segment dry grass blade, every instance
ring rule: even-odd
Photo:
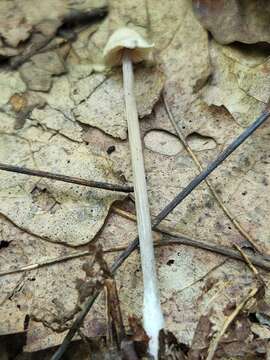
[[[223,326],[219,332],[209,345],[207,360],[212,360],[218,347],[218,345],[221,340],[222,336],[223,336],[230,325],[244,307],[248,301],[256,295],[258,295],[260,290],[262,290],[264,294],[264,287],[265,285],[259,273],[252,263],[249,258],[241,249],[238,245],[234,244],[234,245],[241,255],[251,270],[254,274],[257,281],[257,287],[250,290],[249,294],[244,298],[232,313],[228,316],[223,325]]]
[[[29,271],[46,266],[53,265],[62,262],[82,257],[91,255],[93,253],[90,251],[82,251],[80,252],[75,252],[68,255],[63,256],[44,260],[34,264],[30,264],[16,269],[12,269],[3,271],[0,272],[0,277],[21,272]],[[103,253],[109,253],[122,251],[126,249],[127,245],[123,245],[121,246],[109,248],[103,250]]]
[[[248,294],[240,303],[235,309],[227,318],[224,323],[221,329],[213,340],[210,344],[208,351],[208,354],[206,360],[211,360],[213,359],[219,343],[222,337],[223,336],[230,325],[235,319],[240,312],[244,307],[248,301],[256,295],[258,291],[258,288],[253,288]]]
[[[259,272],[258,271],[252,263],[250,259],[242,250],[237,244],[234,244],[234,245],[239,252],[242,256],[244,260],[247,264],[253,273],[254,273],[255,277],[258,277],[259,276]]]

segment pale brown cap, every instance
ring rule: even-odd
[[[138,33],[136,31],[126,27],[124,27],[115,31],[110,37],[104,49],[103,53],[105,61],[108,65],[115,66],[120,65],[122,62],[123,51],[126,49],[131,49],[130,56],[133,63],[137,63],[144,60],[148,60],[152,49],[155,45],[149,43]]]

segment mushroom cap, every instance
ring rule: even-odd
[[[108,65],[115,66],[122,64],[122,58],[124,50],[127,49],[131,50],[130,55],[132,62],[137,63],[149,59],[149,56],[154,45],[147,42],[140,34],[133,30],[127,27],[123,27],[115,31],[110,37],[104,49],[103,53],[105,61]]]

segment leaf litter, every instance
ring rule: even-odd
[[[203,166],[207,165],[224,147],[255,119],[268,100],[267,73],[267,51],[244,47],[236,44],[224,46],[211,39],[196,19],[188,1],[171,0],[163,4],[152,1],[125,2],[110,1],[109,15],[101,22],[82,29],[68,51],[54,50],[33,57],[16,71],[5,70],[0,72],[1,94],[0,157],[3,162],[91,179],[105,180],[117,183],[132,182],[124,109],[121,92],[120,73],[107,72],[102,64],[102,48],[111,32],[119,26],[129,25],[145,35],[149,34],[156,45],[156,65],[148,68],[137,67],[138,83],[137,97],[145,146],[145,157],[152,218],[197,174],[196,166],[176,138],[177,134],[170,123],[163,104],[159,99],[162,88],[169,107],[179,127]],[[125,199],[123,195],[14,174],[1,172],[1,242],[7,246],[1,248],[1,270],[16,268],[45,259],[68,254],[73,250],[66,245],[72,245],[83,251],[92,239],[105,248],[119,246],[134,238],[136,231],[134,223],[115,214],[107,215],[113,202]],[[174,333],[179,343],[191,346],[193,352],[207,350],[210,338],[221,329],[224,318],[245,298],[254,285],[254,279],[245,265],[205,251],[182,245],[172,245],[156,249],[162,304],[166,318],[166,328]],[[57,345],[61,342],[65,333],[54,333],[55,317],[67,327],[73,320],[65,321],[76,305],[77,297],[76,278],[84,279],[82,268],[85,259],[80,258],[23,273],[1,277],[2,286],[1,315],[4,324],[1,335],[24,331],[25,319],[30,315],[25,351],[36,351]],[[254,240],[263,254],[269,255],[269,227],[267,217],[270,202],[265,194],[269,185],[268,152],[268,124],[260,129],[209,178],[224,203]],[[219,207],[207,186],[203,184],[186,199],[166,220],[169,226],[186,235],[205,241],[230,247],[235,243],[244,249],[250,246]],[[259,313],[260,305],[255,303],[252,309],[241,312],[226,334],[225,345],[223,339],[216,355],[222,358],[264,356],[267,350],[264,339],[267,326],[263,321],[250,321]],[[128,315],[141,316],[142,287],[138,253],[133,253],[118,271],[116,278],[124,324],[128,326]],[[36,24],[32,20],[23,25],[23,32],[0,33],[9,44],[1,47],[1,56],[10,57],[22,54]],[[94,337],[106,334],[106,322],[103,297],[101,298],[86,318],[82,332],[87,336]],[[46,87],[42,86],[42,77],[28,77],[38,85],[32,89],[27,79],[20,75],[22,68],[36,60],[37,67],[46,72]],[[49,26],[40,20],[44,30],[49,29],[55,35],[62,21],[63,2],[58,1]],[[44,59],[51,54],[55,58],[61,59],[62,68],[52,62],[53,69],[44,69]],[[28,106],[14,106],[14,94],[27,97]],[[265,272],[261,273],[266,284],[264,300],[267,304],[269,275]],[[16,2],[1,3],[1,10],[5,15]],[[112,263],[115,253],[104,255],[108,263]],[[20,23],[21,9],[15,17],[13,24]],[[22,9],[32,9],[33,5],[29,0]],[[195,340],[206,341],[202,348]],[[99,1],[97,7],[104,8],[104,1]],[[106,153],[109,147],[115,147],[111,154]],[[169,235],[160,235],[161,239],[167,239]],[[76,6],[85,6],[79,0]]]

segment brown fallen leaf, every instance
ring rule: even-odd
[[[252,44],[262,42],[270,42],[270,32],[268,28],[268,24],[270,19],[270,7],[268,1],[253,0],[246,2],[242,2],[239,0],[229,0],[225,1],[221,0],[193,0],[193,10],[204,27],[209,30],[215,39],[222,44],[227,44],[237,41],[249,44]]]
[[[110,135],[123,140],[127,138],[127,127],[125,115],[124,100],[123,94],[122,77],[121,72],[117,71],[115,74],[106,79],[102,79],[90,93],[88,97],[81,102],[74,110],[75,118],[82,123],[97,127]],[[161,71],[154,68],[143,68],[139,67],[135,73],[135,92],[138,104],[138,113],[140,118],[150,115],[155,104],[158,100],[165,81],[164,75]]]
[[[19,70],[21,77],[26,84],[28,90],[37,91],[44,91],[46,92],[50,90],[53,81],[52,78],[54,76],[63,74],[66,70],[64,65],[64,61],[61,58],[58,53],[52,51],[39,54],[33,56],[30,61],[22,65]]]
[[[26,88],[17,71],[0,72],[1,97],[0,102],[0,138],[1,156],[5,156],[7,148],[13,164],[42,164],[42,170],[59,170],[55,158],[47,155],[54,147],[58,157],[65,159],[75,156],[88,165],[76,167],[72,161],[69,166],[70,175],[88,175],[96,159],[102,158],[101,176],[120,182],[125,178],[132,182],[128,145],[125,138],[125,126],[119,117],[114,123],[124,140],[110,136],[111,124],[100,116],[99,128],[75,120],[76,107],[86,102],[117,75],[108,74],[101,63],[101,50],[111,32],[121,25],[127,25],[151,36],[156,45],[158,62],[162,64],[162,78],[158,75],[156,84],[145,85],[146,89],[155,89],[150,98],[142,91],[143,114],[148,116],[141,119],[142,137],[144,142],[152,217],[167,203],[196,175],[197,171],[189,156],[177,140],[162,103],[158,101],[160,84],[164,82],[164,95],[183,134],[204,167],[235,137],[253,120],[267,99],[268,85],[268,65],[267,52],[256,47],[231,46],[225,47],[208,38],[207,32],[196,19],[189,0],[147,1],[123,1],[111,0],[108,18],[77,34],[69,52],[64,51],[66,73],[53,76],[50,90],[46,92],[34,91],[47,104],[42,109],[35,109],[28,114],[19,128],[15,129],[15,114],[9,101],[14,94],[25,94]],[[174,333],[178,343],[190,347],[199,318],[204,314],[213,314],[209,320],[215,328],[219,329],[225,316],[246,296],[254,281],[244,264],[181,244],[155,249],[167,329]],[[26,351],[30,352],[59,345],[66,333],[55,333],[49,328],[54,326],[52,315],[64,319],[73,311],[77,301],[76,278],[85,278],[81,268],[84,259],[73,259],[68,262],[30,271],[22,279],[20,273],[1,277],[2,303],[0,315],[3,320],[2,334],[21,332],[27,327]],[[257,243],[264,255],[269,254],[268,193],[270,174],[268,154],[269,150],[269,127],[267,123],[218,170],[211,177],[213,186],[230,211]],[[98,217],[99,229],[97,234],[91,226],[65,227],[52,238],[62,244],[48,242],[19,229],[4,219],[0,227],[4,247],[0,250],[1,272],[51,258],[64,256],[75,250],[67,248],[66,241],[76,245],[83,229],[86,243],[95,235],[95,241],[105,248],[118,247],[126,243],[136,235],[136,227],[132,222],[112,214],[103,225],[107,211],[102,219]],[[167,224],[182,233],[206,242],[229,247],[234,241],[241,248],[249,246],[221,211],[206,186],[202,184],[185,202],[168,217]],[[121,268],[115,277],[125,326],[129,315],[141,316],[142,286],[138,255],[136,251]],[[243,343],[232,326],[233,342],[219,344],[221,353],[234,355],[238,352],[243,357],[265,355],[265,344],[250,331],[250,342]],[[106,335],[104,299],[102,295],[87,317],[81,331],[85,337],[100,339]],[[48,209],[54,200],[48,194],[63,192],[55,188],[55,183],[31,181],[21,178],[27,197],[37,184],[30,206]],[[15,206],[18,199],[13,196],[23,189],[16,187],[9,195],[6,191],[1,200],[2,207],[12,203],[14,220],[18,226],[27,220],[27,231],[31,225],[28,217],[15,218],[17,211],[25,215],[25,202]],[[104,194],[93,194],[83,202],[69,187],[62,205],[66,206],[78,204],[87,209],[92,209],[92,203],[104,204]],[[250,318],[242,321],[240,329],[248,330],[247,322],[254,319],[266,328],[269,324],[269,309],[259,307],[254,301],[250,310]],[[25,48],[23,43],[16,48],[8,47],[0,39],[0,52],[9,56],[24,53]],[[29,319],[33,308],[40,313],[48,327]],[[42,22],[41,27],[43,32],[48,34],[56,28]],[[19,178],[9,177],[4,186],[16,184]],[[112,264],[116,254],[106,255],[107,264]],[[103,164],[109,164],[113,170],[109,175]],[[269,274],[262,273],[265,283],[269,284]],[[266,285],[265,303],[269,303],[269,292]],[[28,100],[30,105],[34,93],[30,91]],[[78,246],[78,251],[85,251],[85,246]],[[40,228],[36,226],[30,230],[40,232]],[[159,235],[160,239],[168,239],[167,235]],[[226,308],[230,298],[232,308]],[[152,67],[148,71],[160,71]]]
[[[130,329],[132,334],[130,338],[134,345],[135,350],[139,357],[140,358],[147,355],[147,351],[149,342],[149,338],[146,333],[139,319],[134,316],[130,316],[128,320],[129,322]]]
[[[243,313],[238,315],[230,325],[225,334],[220,338],[214,353],[213,350],[213,343],[209,342],[213,335],[215,327],[208,315],[202,316],[197,326],[191,348],[188,354],[188,359],[192,360],[207,359],[225,359],[233,357],[238,359],[256,359],[265,358],[266,352],[266,342],[263,337],[259,338],[253,336],[252,331],[253,326],[249,319],[247,313]],[[209,353],[207,351],[210,344]]]
[[[8,173],[3,173],[0,180],[1,184],[1,192],[0,197],[5,198],[0,207],[0,212],[21,228],[33,234],[51,241],[68,243],[77,246],[90,241],[100,229],[104,222],[111,204],[115,201],[125,198],[120,193],[116,194],[104,191],[92,190],[76,185],[60,183],[45,179],[31,178],[24,175]],[[62,171],[67,175],[77,175],[78,177],[106,179],[110,178],[113,183],[119,181],[117,174],[113,170],[112,163],[106,157],[89,152],[85,145],[74,144],[70,145],[68,141],[61,137],[57,136],[49,143],[43,142],[41,137],[34,139],[35,133],[35,127],[30,126],[27,130],[27,125],[21,130],[21,134],[26,134],[31,138],[30,143],[24,138],[11,135],[0,135],[0,159],[10,164],[18,164],[58,173]]]
[[[37,51],[48,43],[55,35],[59,27],[63,24],[73,24],[80,21],[80,17],[91,20],[91,13],[96,13],[98,18],[100,9],[100,16],[106,14],[107,1],[105,0],[77,2],[73,3],[65,0],[59,0],[46,2],[37,7],[35,1],[32,0],[22,3],[16,0],[9,1],[3,0],[0,5],[0,34],[4,41],[0,43],[0,54],[6,57],[22,55],[13,62],[13,66],[17,67]]]

